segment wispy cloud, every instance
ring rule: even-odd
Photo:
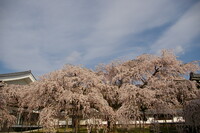
[[[68,63],[73,64],[83,64],[90,68],[97,64],[103,62],[107,62],[113,59],[123,57],[133,58],[139,54],[149,52],[156,52],[162,48],[173,48],[175,45],[178,52],[184,52],[188,45],[195,37],[199,36],[199,24],[197,23],[199,20],[199,2],[184,0],[180,2],[176,2],[172,0],[166,0],[140,1],[128,0],[124,1],[118,0],[108,1],[104,0],[100,1],[69,1],[61,0],[57,1],[49,0],[36,1],[32,0],[17,0],[19,1],[11,0],[0,0],[0,47],[0,61],[10,69],[18,71],[29,69],[32,69],[35,74],[39,75],[59,68],[63,65]],[[162,35],[158,34],[158,29]]]
[[[177,21],[168,29],[164,32],[164,33],[151,47],[152,50],[154,51],[158,51],[164,48],[173,49],[174,49],[175,52],[179,54],[183,54],[187,49],[191,49],[193,47],[192,42],[193,42],[195,38],[200,37],[200,13],[199,15],[200,9],[200,2],[197,3],[197,4],[192,7]]]

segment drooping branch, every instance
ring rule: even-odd
[[[140,86],[140,88],[145,88],[146,85],[148,85],[148,81],[153,77],[156,76],[156,75],[159,71],[160,67],[157,67],[156,64],[154,67],[154,71],[152,75],[145,81],[146,80],[140,79],[143,81],[143,85]]]

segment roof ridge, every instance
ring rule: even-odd
[[[32,74],[31,71],[32,70],[29,70],[27,71],[16,72],[10,73],[0,74],[0,77],[15,76],[27,74]]]

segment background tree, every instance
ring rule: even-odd
[[[181,131],[187,130],[185,131],[189,132],[194,133],[199,133],[200,131],[200,120],[199,122],[200,118],[200,92],[197,98],[186,102],[184,107],[183,114],[185,121],[185,125],[182,129]]]
[[[163,50],[161,56],[146,54],[139,56],[135,59],[121,62],[117,62],[106,65],[101,65],[97,67],[97,73],[103,77],[102,80],[106,84],[107,88],[102,92],[105,98],[113,109],[117,113],[117,117],[120,118],[120,115],[127,119],[139,117],[141,118],[141,111],[145,109],[151,110],[156,114],[161,113],[170,114],[174,114],[175,108],[183,106],[183,102],[188,99],[195,98],[198,91],[196,87],[192,81],[186,80],[184,76],[189,74],[191,71],[194,72],[199,70],[199,66],[197,62],[184,63],[177,59],[177,58],[172,51]]]
[[[0,117],[0,124],[3,131],[5,130],[9,130],[6,128],[8,128],[17,122],[17,118],[16,118],[19,113],[17,108],[18,106],[20,97],[19,96],[19,92],[22,92],[22,90],[24,86],[16,85],[8,85],[4,83],[0,85]]]
[[[163,50],[161,55],[154,55],[146,54],[139,56],[134,60],[122,61],[115,61],[106,65],[98,65],[96,71],[89,70],[80,66],[67,65],[60,69],[42,76],[38,81],[26,86],[13,86],[14,90],[9,89],[5,89],[7,93],[4,93],[8,96],[10,103],[21,103],[18,105],[22,111],[29,111],[31,115],[34,111],[38,111],[40,124],[47,128],[52,128],[61,116],[63,114],[72,118],[72,124],[75,128],[74,132],[77,132],[78,123],[80,119],[100,118],[107,121],[109,129],[117,123],[128,123],[132,120],[138,120],[143,122],[143,126],[146,119],[146,111],[156,115],[161,114],[171,115],[175,114],[177,108],[183,108],[187,101],[197,98],[199,91],[193,81],[186,80],[185,76],[192,72],[199,70],[198,62],[183,63],[177,59],[177,58],[171,51]]]
[[[59,115],[63,112],[72,118],[72,124],[75,128],[74,132],[77,132],[78,123],[81,118],[90,118],[95,115],[93,113],[94,111],[105,114],[109,114],[113,111],[109,107],[107,101],[103,97],[99,91],[103,86],[103,85],[94,72],[88,69],[78,66],[66,65],[61,69],[50,73],[43,76],[37,81],[30,85],[25,94],[23,98],[23,102],[21,104],[22,107],[28,107],[29,111],[36,110],[40,112],[40,116],[39,118],[40,122],[43,126],[48,128],[53,127],[54,123],[51,122],[56,120],[55,119],[59,118]]]

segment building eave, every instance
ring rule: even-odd
[[[14,73],[0,74],[0,81],[4,81],[4,82],[8,81],[12,81],[16,80],[27,79],[31,81],[29,82],[35,82],[36,80],[36,79],[33,75],[31,71],[31,70],[27,71],[17,72]]]

